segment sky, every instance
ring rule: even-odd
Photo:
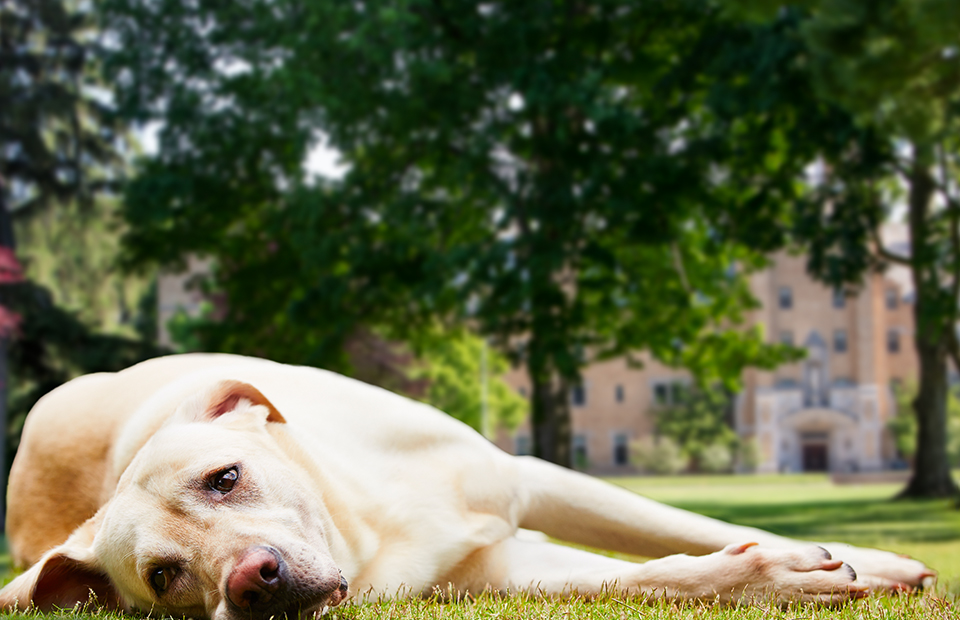
[[[342,179],[350,167],[340,162],[340,152],[329,146],[327,137],[323,132],[317,131],[315,138],[315,145],[308,153],[303,164],[303,170],[308,181],[320,178],[332,180]],[[150,122],[135,131],[137,137],[144,154],[150,156],[155,155],[159,147],[159,134],[163,125],[158,122]]]

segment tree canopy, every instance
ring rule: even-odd
[[[703,104],[710,91],[700,80],[727,27],[717,7],[699,2],[488,3],[382,0],[354,3],[247,2],[229,5],[109,0],[108,24],[118,36],[110,64],[121,110],[132,119],[162,122],[159,156],[144,162],[126,194],[130,260],[175,263],[188,251],[217,257],[215,285],[226,297],[227,323],[208,326],[202,337],[210,347],[343,368],[343,342],[362,324],[387,325],[401,339],[434,321],[468,320],[531,375],[535,454],[569,465],[568,390],[588,361],[647,349],[667,363],[688,365],[702,379],[735,385],[745,364],[770,366],[790,355],[784,347],[765,345],[761,332],[730,330],[753,305],[744,277],[784,240],[774,199],[794,182],[777,161],[743,151],[770,151],[776,144],[750,145],[724,133]],[[338,182],[310,178],[302,169],[307,150],[323,136],[342,153],[349,172]],[[753,183],[756,169],[772,171],[770,183]]]
[[[816,107],[812,107],[781,90],[779,98],[798,120],[820,118],[823,107],[833,107],[852,118],[852,140],[841,142],[824,133],[806,141],[807,145],[822,140],[804,160],[820,164],[819,173],[805,175],[805,192],[789,203],[794,215],[793,237],[808,249],[810,273],[833,286],[858,287],[866,274],[895,263],[905,265],[911,272],[914,293],[915,343],[921,368],[915,407],[919,430],[914,475],[904,493],[919,496],[949,496],[958,493],[947,460],[947,357],[960,369],[957,327],[960,296],[960,198],[954,181],[960,165],[960,115],[960,31],[956,30],[960,9],[956,3],[937,0],[886,0],[874,3],[853,3],[831,0],[813,0],[791,10],[795,16],[794,34]],[[909,230],[910,248],[894,250],[885,246],[880,233],[880,226],[903,207]],[[761,2],[743,2],[768,21],[774,13]]]
[[[0,484],[4,484],[25,414],[41,396],[77,374],[118,369],[159,353],[146,334],[131,329],[124,335],[98,333],[89,302],[91,295],[67,310],[57,304],[49,289],[32,279],[38,274],[49,283],[59,278],[59,292],[78,290],[77,280],[87,279],[85,294],[108,283],[122,285],[119,278],[109,278],[105,247],[111,240],[103,214],[110,206],[96,201],[98,193],[113,186],[123,168],[120,125],[106,104],[109,95],[96,69],[97,33],[92,3],[70,3],[59,0],[11,0],[0,3],[0,429],[4,429],[0,443]],[[28,233],[27,251],[16,255],[15,230]],[[51,248],[36,239],[42,236],[55,237],[72,226],[76,226]],[[47,262],[52,252],[59,253],[59,273]],[[71,277],[57,277],[75,269]]]

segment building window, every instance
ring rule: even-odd
[[[684,381],[663,381],[661,382],[656,382],[653,387],[655,404],[663,406],[670,406],[679,404],[685,401],[689,390],[687,383]]]
[[[654,399],[657,405],[669,405],[669,384],[663,383],[654,384]]]
[[[900,335],[898,331],[892,329],[887,331],[887,348],[888,352],[894,354],[899,352],[900,348]]]
[[[585,386],[579,385],[572,388],[570,392],[570,401],[572,406],[582,407],[586,405],[586,391]]]
[[[779,288],[778,299],[780,309],[791,309],[793,305],[792,289],[786,285]]]
[[[622,385],[617,385],[615,388],[615,398],[617,403],[622,403],[624,400],[624,389]]]
[[[629,464],[629,441],[627,433],[618,433],[614,435],[613,442],[613,465],[622,466]]]
[[[794,337],[792,331],[780,331],[780,343],[785,345],[792,346],[794,345]]]
[[[578,469],[586,469],[589,464],[588,459],[587,440],[585,435],[578,434],[573,437],[573,464]]]
[[[530,455],[531,453],[531,444],[530,437],[525,435],[518,435],[515,439],[515,454],[519,456]]]
[[[897,290],[892,288],[887,288],[889,289],[885,289],[885,304],[888,310],[895,310],[898,306],[899,297]]]
[[[846,294],[844,290],[840,289],[834,289],[832,299],[833,307],[837,309],[841,309],[845,308],[846,302]]]
[[[848,348],[847,333],[845,330],[839,329],[834,331],[833,338],[833,348],[835,352],[842,353],[846,352]]]

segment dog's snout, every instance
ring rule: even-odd
[[[349,586],[347,581],[341,574],[340,578],[339,591],[341,595],[346,595]]]
[[[284,584],[284,570],[283,559],[273,550],[267,547],[259,546],[250,549],[242,556],[232,570],[227,580],[226,593],[231,603],[242,609],[260,609],[269,605],[274,597]]]

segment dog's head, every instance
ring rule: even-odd
[[[100,605],[124,609],[137,609],[219,620],[300,617],[342,601],[348,589],[329,553],[327,534],[329,516],[306,474],[276,443],[271,425],[284,423],[283,417],[259,391],[244,382],[224,381],[185,402],[137,454],[122,475],[113,498],[62,545],[48,552],[39,562],[0,592],[0,606],[25,608],[31,605],[44,610],[86,602],[92,594]]]

